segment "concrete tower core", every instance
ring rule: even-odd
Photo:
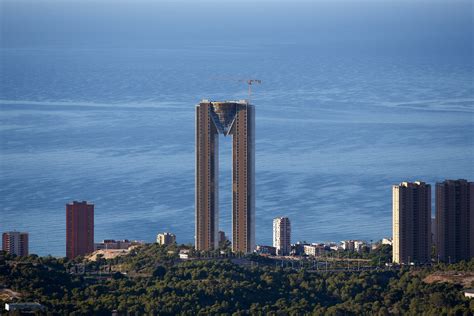
[[[219,217],[218,192],[218,151],[219,133],[225,136],[232,135],[232,248],[234,252],[242,252],[247,253],[252,252],[255,246],[255,129],[254,106],[245,101],[236,101],[214,102],[203,100],[196,107],[196,171],[195,194],[195,213],[196,217],[195,238],[195,246],[197,250],[211,250],[218,247]]]

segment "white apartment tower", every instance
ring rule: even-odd
[[[288,255],[291,250],[291,228],[290,221],[288,217],[278,217],[273,220],[273,245],[276,249],[277,255]]]

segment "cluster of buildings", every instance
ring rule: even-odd
[[[431,219],[431,186],[423,182],[403,182],[398,185],[394,185],[392,190],[393,196],[393,262],[398,264],[425,263],[431,263],[432,244],[434,244],[437,256],[437,260],[445,262],[456,262],[462,260],[469,260],[474,257],[474,183],[461,179],[459,180],[447,180],[436,184],[435,197],[435,220]]]
[[[94,205],[90,204],[85,201],[80,202],[74,201],[74,202],[66,205],[66,256],[69,258],[73,258],[80,255],[86,255],[91,253],[96,250],[108,250],[127,249],[133,246],[144,244],[144,241],[116,240],[105,240],[100,243],[94,243]],[[166,232],[157,235],[156,243],[163,245],[168,245],[176,243],[176,235]]]
[[[227,239],[224,232],[219,230],[218,179],[218,153],[219,135],[232,136],[232,250],[236,252],[251,253],[255,248],[255,123],[254,106],[244,100],[236,101],[214,102],[203,100],[196,107],[196,155],[195,246],[197,250],[213,250],[226,245]],[[101,243],[94,244],[94,205],[84,201],[80,202],[75,201],[66,205],[66,254],[68,258],[89,254],[98,249],[122,249],[132,244],[127,240],[121,241],[105,240]],[[175,243],[176,239],[174,235],[169,233],[164,233],[157,236],[157,243],[165,245]],[[11,246],[4,246],[3,249],[19,255],[27,255],[27,251],[21,251]],[[288,249],[280,249],[284,254]]]
[[[256,249],[259,253],[283,255],[288,255],[295,252],[290,243],[291,231],[290,220],[286,217],[280,217],[273,220],[273,246],[255,246],[255,107],[245,100],[235,101],[215,101],[203,100],[196,105],[195,146],[196,160],[195,199],[195,249],[203,251],[218,249],[227,240],[219,228],[219,149],[219,135],[232,136],[232,250],[236,252],[249,253]],[[309,253],[319,253],[322,245],[306,245]],[[363,242],[353,241],[355,243],[347,245],[347,249],[360,249]],[[296,246],[298,252],[301,247]]]
[[[423,182],[403,182],[398,185],[394,185],[392,189],[393,223],[392,222],[393,239],[383,238],[380,244],[392,245],[393,253],[393,262],[399,264],[426,264],[431,263],[433,247],[437,256],[436,260],[451,263],[474,258],[474,183],[463,179],[457,180],[448,180],[436,184],[435,210],[435,219],[431,218],[432,209],[431,186]],[[258,245],[255,251],[260,254],[285,256],[292,255],[322,256],[331,251],[342,250],[359,252],[368,251],[374,246],[360,240],[349,240],[343,241],[339,244],[333,243],[301,243],[291,244],[291,227],[290,220],[286,217],[278,217],[273,220],[273,246]]]
[[[297,255],[317,256],[321,256],[326,255],[332,251],[346,251],[362,253],[363,252],[369,252],[372,246],[365,241],[361,240],[345,240],[338,243],[334,242],[324,243],[314,243],[308,244],[299,242],[293,245],[294,250],[292,254]]]
[[[85,201],[75,201],[66,204],[66,257],[71,258],[88,255],[98,250],[114,250],[127,249],[133,246],[144,244],[143,241],[118,240],[108,239],[98,243],[94,243],[94,205]],[[8,253],[20,256],[28,256],[29,252],[28,250],[29,244],[28,240],[29,236],[27,232],[23,232],[12,231],[2,233],[2,250]],[[166,232],[157,235],[157,243],[163,245],[168,245],[176,243],[176,235]]]
[[[381,244],[393,245],[393,262],[399,264],[422,264],[431,262],[433,246],[436,252],[436,260],[450,263],[462,260],[469,260],[474,257],[474,183],[461,179],[459,180],[448,180],[436,184],[435,199],[436,216],[432,220],[431,186],[423,182],[403,182],[392,187],[393,209],[393,239],[383,238]],[[94,204],[75,201],[66,205],[66,257],[71,258],[89,254],[97,250],[109,250],[126,249],[144,242],[125,240],[105,240],[100,243],[94,243]],[[374,246],[360,240],[346,240],[339,243],[309,243],[303,242],[291,243],[291,223],[289,217],[278,217],[273,220],[273,246],[257,245],[253,250],[259,254],[284,256],[291,255],[321,256],[333,251],[343,250],[356,252],[369,251]],[[2,233],[2,250],[24,257],[28,255],[28,232],[11,231]],[[176,244],[176,236],[168,232],[157,234],[156,243],[163,245]],[[228,241],[223,231],[217,231],[215,249]]]
[[[220,248],[228,242],[224,232],[219,230],[219,148],[219,135],[232,136],[232,252],[251,253],[256,249],[258,253],[279,255],[302,254],[316,256],[325,252],[341,248],[350,251],[361,251],[371,247],[363,241],[353,240],[344,241],[340,244],[313,244],[299,243],[291,246],[291,229],[290,220],[286,217],[275,218],[273,222],[273,246],[255,246],[255,109],[247,100],[214,102],[203,99],[196,107],[196,132],[195,227],[195,250],[206,251]],[[436,232],[433,238],[439,261],[451,262],[474,258],[474,184],[465,180],[447,180],[436,184],[436,216],[432,225],[431,212],[431,186],[423,182],[404,182],[393,187],[393,262],[402,264],[431,262],[432,231]],[[108,240],[94,245],[94,205],[76,201],[66,205],[66,256],[70,258],[91,253],[96,249],[121,249],[129,246],[133,243],[127,240],[120,241]],[[28,233],[8,232],[3,235],[3,249],[20,255],[28,255]],[[176,243],[176,238],[171,232],[157,235],[157,243],[165,245]]]
[[[291,243],[291,223],[289,217],[278,217],[273,219],[273,246],[261,245],[256,245],[255,252],[263,255],[290,256],[322,256],[327,254],[332,251],[336,251],[343,250],[359,252],[370,250],[370,246],[366,241],[358,240],[346,240],[339,243],[332,242],[326,243],[315,243],[297,242],[294,244]]]

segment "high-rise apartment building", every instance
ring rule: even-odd
[[[278,217],[273,220],[273,245],[276,249],[276,253],[279,255],[289,255],[291,250],[291,228],[290,221],[288,217]]]
[[[435,218],[431,218],[431,227],[432,245],[437,245],[436,236],[437,238],[437,231],[436,233],[437,227],[436,220]]]
[[[157,237],[156,242],[161,245],[170,245],[176,243],[176,237],[174,234],[166,232],[165,232],[157,235]]]
[[[474,257],[474,183],[461,179],[459,180],[448,180],[436,184],[436,246],[439,260],[446,262],[456,262],[462,260],[469,260]]]
[[[426,263],[430,262],[431,246],[431,186],[422,182],[403,182],[399,185],[394,185],[392,190],[393,196],[393,263],[406,264],[413,262],[418,263]]]
[[[19,232],[14,231],[10,232],[4,232],[2,235],[2,248],[5,252],[19,256],[28,256],[29,252],[29,238],[28,233],[24,232]]]
[[[196,162],[195,197],[195,247],[199,250],[209,250],[218,248],[219,217],[218,190],[218,152],[219,135],[232,135],[232,251],[248,253],[254,251],[255,245],[255,129],[254,106],[245,101],[212,102],[204,99],[196,107]]]
[[[66,256],[69,258],[73,258],[80,255],[85,255],[94,252],[94,204],[89,204],[85,201],[82,202],[74,201],[75,202],[66,204]]]

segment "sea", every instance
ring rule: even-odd
[[[65,204],[77,199],[95,204],[95,240],[112,239],[155,241],[157,233],[166,231],[176,234],[178,243],[194,243],[195,105],[201,100],[250,100],[256,109],[256,244],[272,244],[272,219],[278,216],[290,217],[293,241],[321,242],[354,239],[374,241],[391,236],[392,214],[392,185],[405,181],[424,181],[432,185],[433,202],[435,182],[461,178],[474,181],[474,79],[472,2],[466,1],[394,1],[390,2],[364,1],[205,1],[201,3],[188,1],[8,1],[0,1],[0,231],[27,231],[30,235],[30,254],[65,256]],[[220,229],[231,234],[231,137],[220,136]],[[260,79],[262,84],[252,84],[249,97],[246,79]]]

